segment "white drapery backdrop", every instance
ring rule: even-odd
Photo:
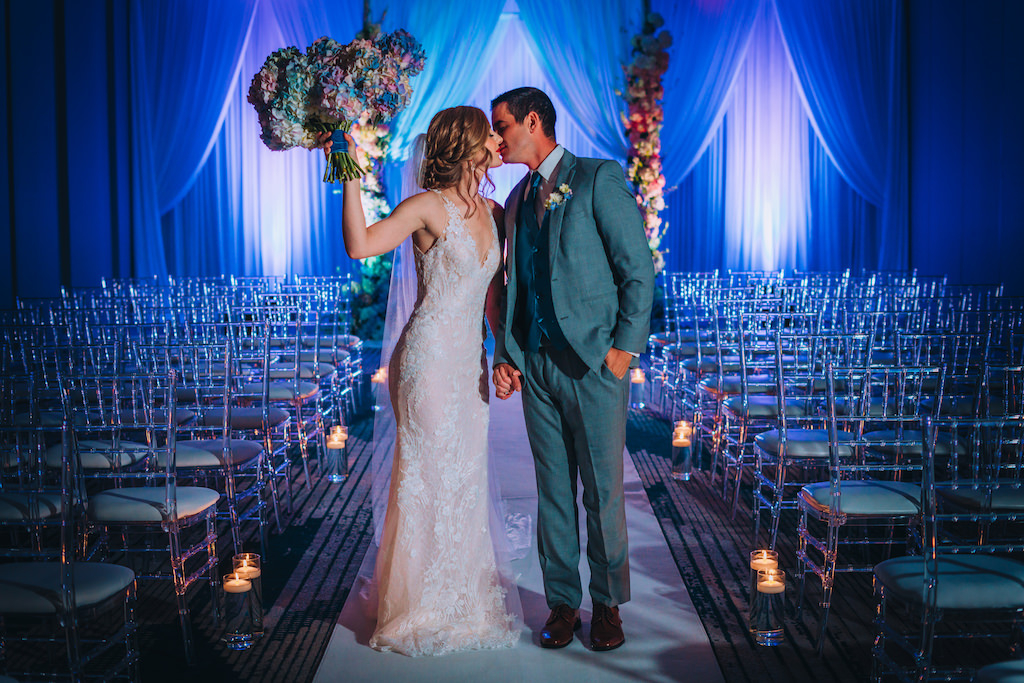
[[[680,189],[668,195],[667,263],[670,269],[777,267],[812,269],[902,267],[907,253],[905,54],[902,7],[898,0],[864,0],[820,3],[815,0],[654,0],[675,40],[665,84],[663,155],[668,184]],[[323,157],[301,150],[270,152],[260,143],[255,114],[245,98],[251,76],[270,52],[288,44],[303,48],[321,34],[347,42],[361,26],[361,8],[353,3],[325,3],[318,0],[227,0],[215,3],[134,0],[132,42],[134,247],[139,274],[332,274],[353,269],[338,237],[340,200],[321,180]],[[642,21],[636,4],[628,0],[572,0],[551,8],[536,0],[519,0],[517,13],[502,13],[501,5],[464,0],[440,6],[389,0],[383,29],[407,28],[425,44],[429,68],[413,82],[418,95],[394,124],[396,158],[439,108],[471,102],[487,111],[491,97],[513,86],[534,84],[550,93],[560,114],[559,139],[576,154],[625,159],[621,121],[622,63],[630,59],[630,39]],[[764,40],[764,16],[771,16],[783,38],[769,51],[751,46]],[[780,121],[789,115],[790,127],[770,133],[790,140],[765,141],[767,121],[750,128],[751,117]],[[500,201],[524,169],[515,167],[495,173]],[[754,175],[767,180],[781,164],[790,169],[771,190],[755,190]],[[772,87],[743,76],[747,70],[763,70],[765,55],[771,60]],[[803,136],[791,93],[797,92],[813,132]],[[789,87],[778,64],[780,41],[791,66]],[[759,103],[767,102],[777,109],[767,117]],[[385,9],[383,1],[374,4],[375,18]]]
[[[662,243],[670,268],[685,270],[768,268],[835,270],[848,267],[898,269],[907,266],[908,222],[907,218],[906,51],[901,2],[894,0],[845,0],[823,3],[813,0],[732,0],[724,3],[700,0],[679,4],[654,0],[654,6],[675,30],[665,97],[666,122],[662,150],[669,192],[664,219],[670,224]],[[748,78],[749,71],[764,71],[768,80]],[[804,119],[814,132],[803,136]]]
[[[727,263],[728,267],[743,270],[774,270],[784,267],[805,269],[809,261],[809,205],[810,183],[808,143],[808,120],[793,79],[772,6],[765,4],[758,14],[743,63],[737,75],[725,117],[729,123],[725,131],[724,249],[726,254],[734,256]]]

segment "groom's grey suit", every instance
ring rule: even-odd
[[[540,221],[526,220],[523,203],[530,191],[530,173],[513,189],[506,204],[505,221],[507,285],[501,318],[505,329],[496,330],[495,365],[506,362],[522,372],[524,413],[535,462],[539,501],[537,530],[539,554],[548,606],[580,607],[583,592],[578,570],[580,547],[576,502],[577,474],[584,485],[583,501],[587,519],[587,555],[591,572],[590,594],[594,602],[614,606],[629,600],[629,569],[622,476],[629,378],[618,379],[603,362],[611,347],[637,355],[646,349],[655,275],[636,200],[627,188],[620,165],[611,161],[576,157],[559,147],[562,157],[536,194],[536,210],[540,211],[548,189],[568,184],[573,196],[545,210]]]

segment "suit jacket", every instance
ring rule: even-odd
[[[570,346],[589,368],[599,370],[609,349],[613,347],[638,354],[646,349],[654,291],[655,276],[651,254],[644,232],[643,221],[634,196],[627,188],[621,167],[613,161],[576,157],[565,150],[555,185],[569,184],[573,196],[561,204],[546,210],[545,217],[549,222],[549,248],[552,298],[557,321]],[[502,239],[507,242],[505,265],[508,283],[500,307],[501,329],[494,331],[496,340],[494,363],[508,363],[519,369],[524,368],[524,354],[512,332],[517,289],[516,258],[516,218],[528,186],[528,174],[511,192],[506,203]]]

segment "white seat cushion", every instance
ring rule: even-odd
[[[61,495],[57,493],[46,493],[30,494],[26,492],[12,491],[0,491],[0,521],[20,521],[32,519],[48,519],[59,515],[62,508]]]
[[[946,555],[938,557],[937,608],[942,609],[1024,609],[1024,562],[990,555]],[[921,556],[908,556],[886,560],[875,567],[875,576],[888,591],[905,601],[920,603],[925,599],[924,560]]]
[[[244,430],[258,429],[262,427],[262,408],[231,408],[231,428]],[[201,426],[221,426],[223,419],[223,408],[213,408],[203,412],[197,422]],[[289,414],[284,409],[276,408],[270,408],[268,412],[268,420],[271,427],[277,426],[289,419]]]
[[[90,470],[108,470],[112,468],[112,463],[118,463],[121,468],[128,467],[136,464],[146,457],[149,451],[147,445],[126,441],[121,441],[119,450],[115,453],[111,441],[91,440],[82,440],[78,442],[80,459],[83,469]],[[58,444],[47,449],[44,455],[47,466],[54,468],[60,468],[62,464],[62,446]]]
[[[879,442],[870,446],[871,450],[885,454],[895,454],[900,447],[903,454],[921,454],[923,449],[922,438],[922,432],[914,430],[904,430],[897,440],[896,430],[880,430],[863,434],[863,439],[868,442]],[[952,448],[952,441],[948,434],[939,434],[936,441],[935,455],[950,455]],[[966,452],[962,444],[958,444],[958,453],[962,454]],[[900,446],[894,445],[898,441]]]
[[[296,400],[296,391],[291,382],[271,381],[269,387],[270,401],[285,401],[292,402]],[[319,387],[316,383],[304,382],[298,382],[298,400],[306,401],[316,396],[319,391]],[[242,386],[240,395],[245,396],[260,397],[262,393],[262,382],[257,382]]]
[[[829,443],[827,429],[787,429],[786,456],[790,458],[827,458],[829,454]],[[755,436],[755,444],[769,454],[778,456],[781,448],[780,430],[774,429],[762,433]],[[852,441],[852,434],[840,431],[837,436],[839,441]],[[844,446],[840,457],[846,457],[852,455],[853,451],[852,447]]]
[[[987,494],[987,488],[973,488],[969,485],[955,487],[949,486],[938,487],[937,491],[942,497],[963,508],[972,509],[980,508]],[[1005,484],[996,488],[992,494],[992,509],[997,511],[1024,510],[1024,488]]]
[[[122,425],[131,426],[138,424],[145,424],[145,414],[134,414],[128,411],[123,411],[120,417]],[[195,413],[187,409],[176,407],[174,412],[176,424],[181,425],[185,424],[194,418]],[[167,411],[162,409],[153,411],[153,422],[157,425],[162,425],[166,424],[167,416]]]
[[[299,362],[299,375],[301,379],[311,379],[317,376],[321,378],[328,377],[336,371],[335,366],[321,361],[315,368],[312,362]],[[269,374],[271,379],[291,379],[294,375],[294,364],[291,362],[280,362],[276,363],[271,363]]]
[[[903,482],[884,481],[854,480],[840,482],[840,512],[849,515],[876,516],[911,516],[920,513],[920,485]],[[804,502],[822,511],[827,511],[831,504],[831,487],[829,481],[805,485],[801,491],[801,497]]]
[[[176,443],[176,463],[178,468],[195,468],[222,467],[224,457],[223,444],[221,439],[180,441]],[[228,457],[228,464],[235,466],[246,463],[259,456],[264,450],[262,445],[259,441],[243,439],[231,439]],[[164,466],[163,457],[159,454],[157,459],[160,466]]]
[[[723,404],[730,412],[741,417],[750,418],[774,418],[778,416],[777,398],[773,395],[749,395],[747,410],[743,410],[742,396],[733,396],[725,400]],[[791,398],[786,400],[785,409],[788,417],[804,417],[813,413],[817,406],[816,402],[806,399]]]
[[[157,523],[170,520],[165,504],[165,489],[163,485],[112,489],[90,496],[88,516],[97,522],[104,523],[131,522],[148,522]],[[220,498],[218,491],[202,487],[176,486],[177,519],[191,517],[215,506]]]
[[[307,363],[312,364],[315,357],[322,365],[327,364],[333,370],[335,365],[331,364],[335,361],[339,364],[348,359],[349,353],[342,349],[338,349],[336,355],[330,348],[317,352],[310,350],[303,351],[299,353],[299,359],[301,363]],[[281,358],[282,361],[290,361],[292,356],[285,353]]]
[[[723,376],[721,383],[717,376],[707,377],[698,384],[700,389],[713,395],[719,396],[740,394],[742,390],[742,381],[740,376]],[[747,387],[748,393],[757,394],[774,394],[777,389],[776,383],[772,377],[765,375],[749,375],[747,379]]]
[[[1024,660],[1013,660],[989,665],[978,670],[973,680],[973,683],[1024,683]]]
[[[61,593],[61,564],[57,562],[17,562],[0,565],[0,614],[55,614],[58,610],[53,600],[58,600]],[[98,604],[127,589],[135,581],[135,574],[131,569],[119,565],[95,562],[76,562],[73,566],[74,595],[77,606],[82,608]]]

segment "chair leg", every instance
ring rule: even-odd
[[[183,639],[185,657],[187,664],[192,665],[195,661],[195,656],[189,608],[187,603],[185,570],[182,559],[179,533],[177,527],[172,527],[169,533],[172,575],[179,617]]]
[[[735,519],[736,514],[738,507],[740,490],[742,481],[745,446],[748,433],[748,424],[744,419],[740,425],[737,447],[736,476],[736,480],[734,486],[732,505],[731,518]]]
[[[805,597],[807,568],[808,564],[807,555],[808,544],[807,539],[808,532],[807,527],[808,515],[806,510],[802,510],[800,520],[798,524],[797,534],[798,546],[796,555],[797,557],[797,571],[799,583],[799,594],[796,612],[798,617],[802,615]]]
[[[237,507],[237,495],[236,484],[234,475],[228,466],[224,471],[225,483],[225,495],[227,503],[229,522],[232,540],[233,550],[235,554],[242,552],[242,545],[240,535],[240,522]]]
[[[269,488],[277,533],[282,533],[282,529],[279,511],[279,497],[277,487],[277,481],[269,454],[267,453],[260,457],[265,459],[259,464],[258,470],[260,497],[264,495],[265,489]]]
[[[128,587],[124,608],[124,618],[126,633],[125,641],[126,655],[128,662],[129,679],[133,681],[141,680],[138,637],[135,616],[135,609],[137,600],[135,582]]]
[[[216,511],[215,509],[207,516],[206,525],[206,533],[208,560],[209,565],[208,576],[214,625],[219,626],[221,622],[221,616],[218,598],[219,579],[217,559],[216,542],[217,537],[216,526]]]
[[[816,652],[819,656],[822,654],[827,631],[827,627],[831,604],[831,599],[835,576],[835,561],[834,557],[830,560],[826,558],[822,580],[823,596],[821,605],[822,609]]]
[[[872,656],[871,679],[872,683],[881,683],[883,673],[882,660],[885,650],[885,624],[887,608],[884,590],[880,585],[875,585],[876,605],[876,615],[875,619],[876,635],[872,647]]]
[[[781,457],[776,465],[775,486],[771,509],[770,532],[770,541],[769,548],[775,549],[776,545],[784,495],[784,489],[786,478],[786,468]]]
[[[308,462],[308,438],[306,430],[302,403],[300,399],[296,404],[296,427],[299,439],[299,448],[307,492],[312,490]]]

